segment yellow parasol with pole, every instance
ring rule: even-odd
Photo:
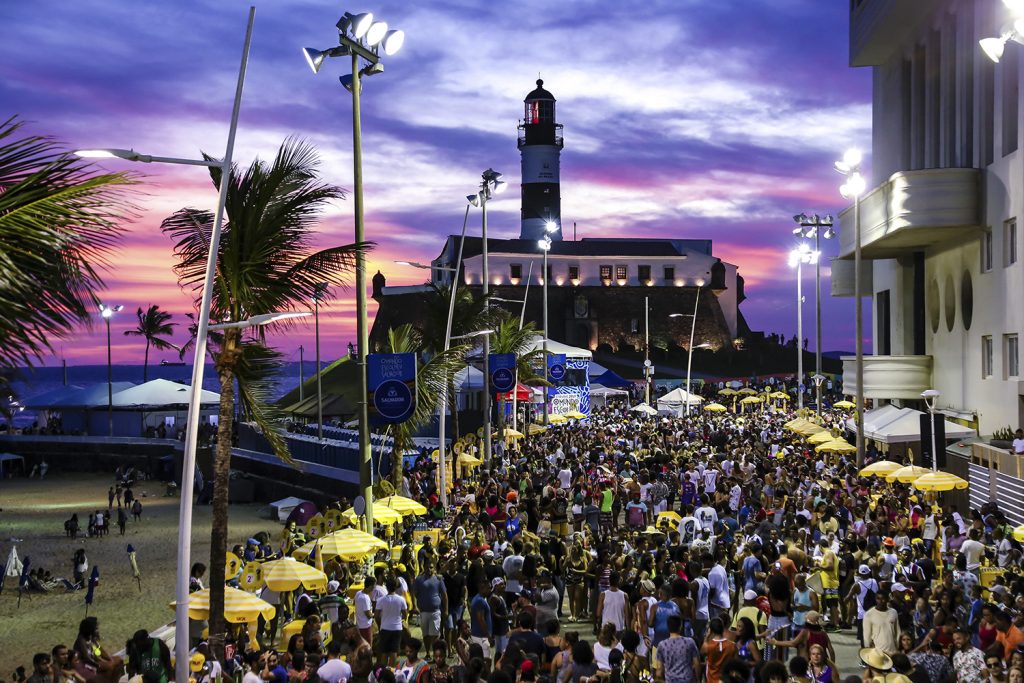
[[[738,393],[736,391],[728,387],[718,390],[717,394],[721,396],[734,396]]]
[[[807,443],[816,445],[823,444],[828,442],[834,440],[833,434],[827,430],[824,429],[807,437]]]
[[[727,411],[727,407],[717,402],[713,402],[708,404],[703,407],[706,412],[712,412],[719,413]]]
[[[885,478],[889,483],[896,481],[903,483],[912,483],[922,476],[931,472],[930,468],[914,465],[907,465],[886,475]]]
[[[425,515],[427,511],[426,507],[419,503],[409,498],[398,495],[388,496],[374,501],[374,513],[380,507],[384,507],[392,509],[402,514],[403,517],[414,515]]]
[[[804,436],[811,436],[826,430],[821,426],[808,421],[808,422],[800,427],[796,432]]]
[[[576,410],[567,411],[564,416],[568,418],[578,420],[582,419],[586,419],[588,416]]]
[[[749,387],[744,387],[735,392],[739,395],[743,395],[752,396],[757,394],[757,391]]]
[[[886,460],[879,460],[865,467],[859,471],[858,475],[862,477],[884,477],[902,468],[901,464]]]
[[[389,525],[402,521],[402,517],[401,513],[390,508],[378,508],[375,503],[373,512],[374,522]],[[342,513],[342,518],[346,519],[350,524],[355,524],[360,517],[355,512],[352,507]]]
[[[270,604],[250,593],[225,585],[224,602],[224,616],[226,621],[230,623],[246,623],[254,621],[263,616],[265,620],[270,621],[276,613],[276,608]],[[210,589],[208,588],[190,594],[188,598],[188,610],[190,619],[199,620],[208,620],[210,616]],[[172,609],[176,607],[176,603],[171,601],[170,605]]]
[[[309,590],[326,590],[327,576],[323,571],[290,557],[283,558],[266,562],[262,564],[264,581],[270,589],[279,592],[290,592],[301,586]]]
[[[841,400],[834,403],[833,407],[845,410],[854,409],[856,406],[856,404],[850,401],[845,400]]]
[[[355,561],[360,560],[380,549],[384,549],[388,547],[387,543],[370,534],[351,528],[341,530],[316,541],[308,543],[293,552],[293,556],[300,559],[309,557],[315,547],[318,546],[318,552],[322,553],[324,557],[339,557],[347,561]]]
[[[816,452],[845,453],[853,453],[857,451],[857,448],[843,439],[834,439],[818,445],[815,449]]]
[[[564,415],[556,413],[552,413],[548,415],[548,420],[549,424],[565,424],[568,420]]]
[[[930,492],[938,492],[947,491],[955,489],[966,489],[969,485],[968,481],[950,473],[933,471],[918,478],[913,482],[913,487],[919,491]]]

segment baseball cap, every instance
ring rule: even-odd
[[[908,591],[911,589],[902,583],[898,582],[892,585],[891,590],[893,592],[903,592]]]
[[[869,566],[865,564],[861,564],[859,567],[858,572],[861,575],[870,575],[871,571]]]
[[[190,657],[189,667],[192,672],[198,672],[202,669],[205,664],[206,660],[204,655],[200,653],[195,653]]]
[[[758,595],[754,590],[749,590],[749,589],[744,592],[744,600],[748,601],[752,601],[757,599]]]
[[[336,593],[340,588],[340,584],[337,580],[332,580],[327,583],[327,589],[328,593]]]
[[[491,584],[492,588],[501,585],[505,585],[505,579],[501,577],[496,577],[492,579]]]
[[[891,537],[886,537],[883,541],[883,545],[888,546],[886,547],[891,547],[895,546],[895,542],[893,538]]]
[[[482,554],[482,557],[488,559],[493,559],[494,557],[494,553],[492,550],[488,549],[489,550],[485,550]]]

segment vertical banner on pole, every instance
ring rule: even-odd
[[[516,354],[510,353],[504,354],[489,354],[489,366],[491,387],[491,391],[498,393],[506,393],[512,391],[515,387]]]
[[[417,359],[415,353],[405,353],[389,354],[367,354],[368,390],[370,394],[367,398],[371,421],[375,424],[391,424],[404,422],[411,417],[415,409]]]
[[[556,383],[560,382],[565,378],[566,370],[566,354],[549,354],[547,359],[548,365],[548,376],[550,381]]]

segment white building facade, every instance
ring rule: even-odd
[[[1009,41],[998,65],[979,48],[979,39],[1000,35],[1002,27],[1013,18],[1002,0],[850,0],[850,65],[873,69],[873,136],[867,190],[860,199],[861,252],[866,262],[863,284],[865,318],[871,317],[873,355],[865,357],[865,397],[914,401],[925,388],[940,390],[939,409],[987,434],[1006,426],[1018,427],[1024,415],[1024,385],[1021,374],[1020,340],[1024,332],[1024,270],[1020,228],[1024,213],[1024,171],[1021,153],[1021,75],[1024,46]],[[833,271],[833,296],[853,295],[854,210],[848,209],[840,215],[840,254]],[[844,358],[845,391],[855,393],[854,363]]]

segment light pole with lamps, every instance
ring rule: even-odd
[[[935,410],[937,399],[941,394],[939,390],[933,389],[924,390],[920,395],[925,401],[929,414],[929,418],[931,421],[931,431],[932,470],[937,472],[936,428],[935,430]]]
[[[455,267],[432,266],[408,261],[396,261],[397,264],[410,266],[415,268],[431,270],[435,269],[451,274],[449,305],[443,345],[443,352],[447,352],[450,347],[452,329],[458,283],[458,277],[461,267],[464,242],[470,207],[467,203],[455,265]],[[446,508],[448,504],[446,462],[446,420],[448,379],[445,375],[442,385],[439,403],[439,427],[438,432],[439,440],[438,453],[439,484],[441,504]]]
[[[502,174],[489,168],[481,174],[480,190],[475,194],[467,196],[467,200],[474,206],[481,208],[482,221],[481,225],[482,265],[482,291],[485,301],[489,294],[488,249],[487,226],[487,204],[493,195],[503,192],[506,188],[506,182],[501,180]],[[490,341],[489,335],[484,337],[483,356],[484,390],[483,395],[484,463],[490,468],[492,451],[490,383],[489,378],[489,361]]]
[[[542,350],[545,382],[549,382],[548,359],[548,287],[549,276],[548,255],[553,243],[550,236],[558,231],[558,224],[554,221],[549,220],[545,224],[546,235],[537,242],[543,254],[542,273],[543,290],[542,295],[542,313],[543,329]],[[548,388],[546,384],[544,388],[543,417],[543,423],[546,428],[549,424],[549,415]]]
[[[123,305],[108,306],[100,303],[99,308],[101,316],[104,320],[106,328],[107,348],[108,400],[108,435],[113,437],[112,385],[112,365],[111,334],[110,323],[112,316],[124,309]]]
[[[381,73],[384,69],[380,59],[380,51],[389,56],[398,52],[404,43],[405,33],[400,30],[389,30],[387,22],[375,21],[372,13],[353,14],[346,12],[337,23],[339,45],[323,51],[305,47],[302,52],[315,75],[327,57],[351,57],[351,73],[338,77],[341,83],[352,95],[354,242],[361,246],[365,240],[362,167],[361,120],[360,100],[361,92],[361,76]],[[364,503],[364,518],[367,530],[373,527],[372,462],[368,405],[367,357],[369,344],[368,335],[365,254],[360,250],[356,255],[356,283],[357,350],[361,397],[359,402],[358,427],[360,462],[360,488]],[[360,59],[368,63],[362,68]]]
[[[860,215],[860,197],[866,188],[866,182],[861,172],[862,153],[856,149],[850,149],[845,152],[842,160],[835,162],[834,169],[846,177],[846,181],[840,188],[840,194],[846,199],[854,199],[854,283],[855,305],[855,349],[856,381],[857,385],[855,415],[857,430],[857,468],[863,467],[865,458],[865,444],[863,420],[864,406],[863,365],[863,313],[861,283],[861,267],[862,259]]]
[[[690,337],[688,352],[686,383],[687,387],[686,408],[686,413],[688,417],[690,413],[691,393],[691,374],[695,335],[695,327],[699,302],[699,296],[702,288],[699,285],[696,289],[694,308],[692,315]],[[675,313],[668,316],[672,318],[683,317],[688,314]],[[707,345],[700,345],[703,347]]]
[[[816,413],[820,418],[821,408],[821,383],[824,378],[822,374],[822,348],[821,295],[820,238],[831,239],[835,234],[833,227],[834,219],[830,214],[822,217],[817,214],[811,216],[801,213],[793,217],[798,226],[792,230],[794,235],[806,237],[813,237],[815,241],[814,250],[820,255],[815,263],[815,303],[816,309],[815,370],[816,374],[813,378],[815,383]]]
[[[791,251],[789,257],[789,267],[796,267],[797,273],[797,320],[798,324],[796,345],[797,349],[797,375],[798,409],[803,409],[804,384],[803,361],[803,335],[802,312],[803,297],[802,292],[802,264],[817,264],[819,255],[817,251],[811,250],[806,244],[801,243],[798,248]]]
[[[219,246],[231,172],[232,159],[255,14],[255,7],[250,7],[247,27],[236,87],[224,159],[220,161],[184,159],[143,155],[130,150],[116,149],[80,150],[75,153],[83,157],[114,157],[145,163],[152,162],[204,166],[221,169],[218,206],[213,227],[211,232],[195,342],[191,393],[188,407],[179,509],[176,585],[175,657],[178,662],[189,661],[189,615],[188,617],[193,495],[196,453],[201,407],[201,398],[213,287],[219,252]],[[176,670],[176,683],[189,683],[189,669],[180,665]]]
[[[644,379],[645,403],[650,407],[650,386],[652,378],[650,357],[649,350],[649,297],[645,296],[645,315],[644,319],[645,333],[645,339],[644,350],[645,354],[644,365]]]

